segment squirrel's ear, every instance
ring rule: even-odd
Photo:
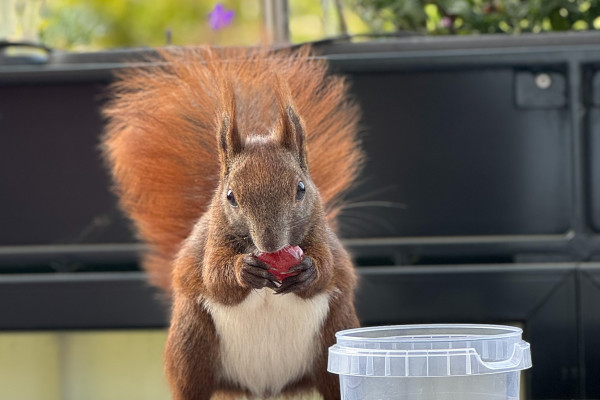
[[[222,114],[219,123],[220,123],[218,135],[219,153],[220,160],[223,171],[226,173],[232,159],[243,150],[243,142],[237,126],[236,120],[235,97],[231,84],[227,84],[224,93],[224,105]]]
[[[280,76],[276,75],[276,84],[275,91],[277,99],[279,111],[279,126],[275,133],[276,139],[283,147],[287,148],[296,153],[303,168],[307,168],[306,155],[305,134],[303,122],[297,113],[293,105],[290,91],[287,85]]]

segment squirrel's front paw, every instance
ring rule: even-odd
[[[261,261],[251,254],[247,254],[242,257],[241,266],[240,277],[243,285],[256,289],[260,289],[267,287],[274,289],[278,287],[276,278],[273,275],[269,270],[271,267],[267,264]]]
[[[303,260],[297,265],[290,268],[288,272],[289,274],[296,273],[295,275],[285,278],[279,287],[276,291],[277,294],[282,294],[294,292],[301,292],[307,290],[316,279],[318,275],[313,259],[306,255]]]

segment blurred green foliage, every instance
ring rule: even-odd
[[[374,32],[407,31],[432,34],[513,33],[576,30],[600,29],[600,0],[346,0],[348,6],[361,16]]]
[[[289,25],[291,41],[296,43],[323,39],[328,37],[337,36],[344,33],[341,29],[339,14],[336,4],[336,0],[288,0],[289,6]],[[340,4],[343,5],[343,15],[350,34],[368,33],[372,30],[355,11],[352,7],[349,7],[343,2],[347,0],[340,0]]]
[[[130,0],[47,0],[41,12],[42,17],[39,32],[40,41],[51,47],[72,50],[92,50],[123,47],[160,46],[168,42],[179,45],[208,43],[226,45],[233,44],[244,45],[255,44],[260,41],[261,26],[260,0],[229,0],[221,2],[226,8],[235,12],[233,23],[219,31],[212,30],[208,23],[208,15],[218,1],[180,0],[154,0],[150,1]]]
[[[1,18],[12,8],[15,17],[1,33],[5,36],[12,31],[15,37],[34,41],[39,40],[50,47],[67,50],[94,50],[126,47],[159,46],[169,42],[176,45],[208,43],[222,45],[249,45],[259,43],[262,35],[261,0],[8,0],[0,0]],[[403,31],[427,34],[511,33],[600,29],[600,0],[339,0],[344,7],[343,14],[349,34],[384,33]],[[312,41],[343,34],[336,0],[288,0],[290,12],[289,26],[292,42]],[[232,24],[218,31],[212,30],[208,23],[208,15],[219,1],[227,10],[233,10],[235,14]]]

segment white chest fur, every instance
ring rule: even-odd
[[[320,350],[318,342],[322,325],[329,311],[328,296],[324,294],[305,300],[293,294],[276,295],[269,288],[251,292],[243,302],[235,306],[226,306],[205,300],[204,305],[212,317],[219,337],[223,378],[249,390],[256,396],[278,394],[286,384],[300,378],[309,370],[316,355]]]

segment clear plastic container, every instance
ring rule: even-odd
[[[522,330],[516,327],[492,325],[457,324],[453,325],[413,325],[373,327],[347,330],[336,333],[337,344],[329,348],[328,371],[340,375],[341,395],[342,400],[377,400],[397,399],[430,400],[515,400],[519,398],[520,371],[531,367],[530,345],[521,339]]]

